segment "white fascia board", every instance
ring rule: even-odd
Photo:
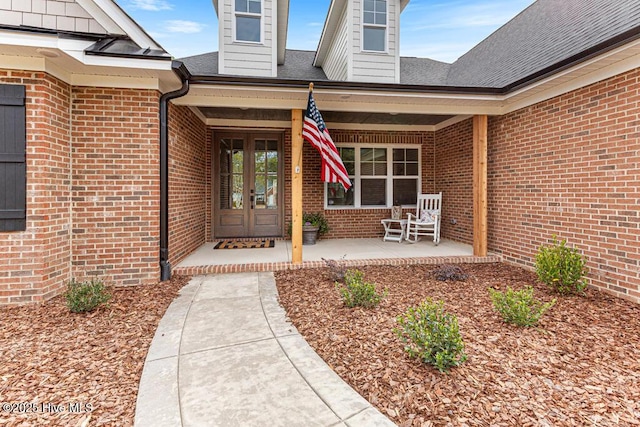
[[[142,48],[148,48],[161,50],[165,50],[158,44],[134,21],[119,7],[111,0],[75,0],[108,31],[112,34],[125,34],[131,38],[136,44]]]
[[[132,58],[110,57],[95,55],[86,55],[85,53],[82,62],[86,65],[92,66],[113,67],[138,69],[157,70],[163,71],[171,70],[171,61],[167,60],[157,60]]]
[[[331,2],[325,23],[321,35],[316,53],[316,57],[313,66],[322,66],[334,35],[338,24],[339,24],[341,14],[346,0],[331,0]]]
[[[278,26],[279,22],[279,18],[278,11],[280,1],[274,1],[272,8],[272,20],[271,24],[272,28],[271,53],[271,77],[277,77],[277,68],[279,61],[280,55],[279,30]],[[265,25],[266,17],[262,18],[263,26]],[[274,30],[276,33],[275,37],[273,37]],[[263,32],[265,38],[266,40],[266,34]],[[277,9],[274,12],[273,8]],[[284,58],[284,51],[283,56]]]
[[[59,46],[59,39],[56,35],[37,33],[18,32],[6,31],[0,31],[0,44],[15,46],[20,46],[42,48],[57,49]]]
[[[285,63],[286,41],[288,29],[289,7],[289,0],[277,0],[277,63],[280,65]]]

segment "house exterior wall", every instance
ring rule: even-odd
[[[219,73],[242,76],[267,77],[275,77],[277,68],[276,28],[276,2],[272,0],[263,0],[262,5],[264,10],[262,17],[263,24],[262,35],[263,39],[261,43],[234,42],[234,2],[230,0],[223,0],[221,3],[220,32],[221,30],[219,52],[220,52]]]
[[[159,146],[159,93],[154,90],[137,90],[82,87],[74,87],[72,91],[73,142],[72,161],[72,220],[73,224],[72,253],[73,275],[77,277],[98,276],[119,285],[132,285],[157,281],[159,277]]]
[[[640,69],[632,71],[503,116],[490,118],[488,134],[489,250],[502,254],[505,260],[531,267],[535,261],[535,255],[540,245],[549,243],[553,234],[579,249],[588,261],[590,284],[624,298],[640,302],[640,144],[640,118],[637,111],[640,98]]]
[[[384,234],[380,219],[390,218],[390,208],[334,209],[324,209],[324,184],[319,180],[321,164],[320,158],[316,150],[309,143],[303,142],[303,211],[308,212],[322,211],[327,218],[331,229],[323,238],[356,238],[379,237]],[[434,176],[434,132],[365,131],[345,130],[332,130],[331,135],[336,144],[345,143],[408,144],[421,144],[422,167],[421,174],[422,192],[433,192],[435,187]],[[285,226],[291,223],[291,141],[291,132],[287,129],[285,136]],[[405,209],[404,215],[409,212],[415,211],[415,207],[411,209]]]
[[[27,161],[27,227],[25,231],[0,233],[0,304],[14,304],[34,302],[50,298],[61,292],[65,283],[70,277],[71,268],[70,247],[71,243],[70,180],[71,169],[70,122],[70,86],[42,72],[32,72],[0,70],[0,83],[26,85]]]
[[[387,6],[388,10],[387,21],[387,36],[386,41],[388,50],[384,53],[370,52],[362,52],[362,16],[363,6],[361,0],[353,0],[352,41],[353,62],[351,79],[354,81],[361,81],[381,83],[399,83],[399,77],[396,64],[399,59],[399,53],[397,49],[396,39],[397,35],[397,26],[400,9],[399,1],[389,0]]]
[[[171,265],[175,265],[185,257],[206,242],[206,224],[210,201],[207,197],[207,163],[207,150],[206,125],[187,107],[170,105],[169,112],[169,253]]]
[[[349,51],[348,47],[349,39],[349,31],[348,8],[346,5],[342,12],[339,24],[334,37],[332,41],[322,68],[325,73],[330,80],[334,80],[345,81],[349,79]]]
[[[64,31],[70,31],[100,34],[104,34],[109,33],[94,19],[74,0],[8,0],[0,1],[0,22],[6,25],[22,26],[20,25]]]

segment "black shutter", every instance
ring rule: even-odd
[[[26,127],[25,86],[0,84],[0,232],[7,231],[22,231],[26,229]]]

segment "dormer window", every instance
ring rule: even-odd
[[[235,0],[235,41],[250,42],[261,43],[261,38],[262,0]]]
[[[387,0],[363,0],[363,36],[362,47],[364,51],[385,52],[386,50],[387,11]]]

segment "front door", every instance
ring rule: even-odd
[[[214,195],[214,225],[213,230],[214,238],[231,237],[267,237],[282,236],[283,230],[284,198],[281,190],[283,186],[282,171],[282,133],[226,132],[216,132],[214,140]]]

